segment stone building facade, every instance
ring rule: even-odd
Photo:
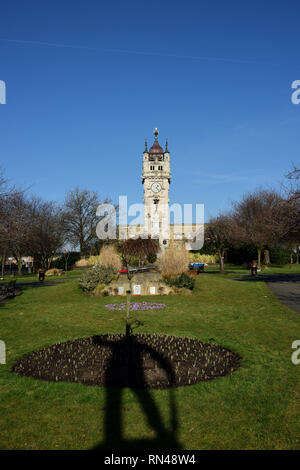
[[[192,241],[196,235],[203,234],[204,228],[204,224],[187,223],[173,224],[169,223],[170,208],[169,204],[170,202],[169,193],[171,181],[170,162],[170,154],[168,148],[168,142],[166,139],[165,150],[161,147],[158,141],[158,128],[154,129],[154,143],[148,151],[147,139],[145,142],[145,148],[143,153],[142,168],[142,182],[144,189],[144,225],[137,226],[133,225],[123,226],[119,224],[120,238],[130,238],[140,236],[150,236],[153,238],[158,238],[162,249],[171,245],[179,247],[184,246],[188,249],[192,249]]]

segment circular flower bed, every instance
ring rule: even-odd
[[[147,302],[133,302],[135,303],[130,303],[130,310],[133,311],[144,310],[159,309],[165,307],[166,305],[161,303]],[[120,311],[126,309],[126,303],[116,303],[112,304],[108,304],[104,307],[107,308],[111,310],[116,310]]]
[[[107,335],[88,337],[53,345],[20,358],[13,367],[12,371],[22,376],[28,376],[49,381],[59,381],[80,382],[88,385],[159,389],[194,384],[201,381],[207,381],[231,373],[238,367],[239,357],[232,352],[215,344],[205,343],[194,339],[160,335],[140,334],[127,337],[123,335]]]

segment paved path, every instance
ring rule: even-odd
[[[286,278],[276,282],[267,282],[268,287],[277,298],[282,303],[291,309],[300,314],[300,277],[299,280],[287,277],[293,275],[287,275]]]
[[[300,274],[274,274],[270,275],[264,274],[259,276],[244,277],[241,279],[235,279],[242,281],[265,281],[271,291],[278,299],[282,303],[291,309],[300,314]]]

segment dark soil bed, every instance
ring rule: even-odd
[[[79,382],[88,385],[159,389],[194,384],[200,381],[207,381],[231,373],[238,367],[239,357],[230,351],[217,345],[206,343],[194,339],[160,335],[140,334],[127,338],[123,335],[106,335],[83,338],[54,345],[32,353],[19,359],[13,366],[12,371],[22,376],[28,376],[49,381],[62,381]]]

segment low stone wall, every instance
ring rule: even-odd
[[[154,272],[146,272],[142,273],[138,273],[134,275],[131,282],[132,286],[132,295],[166,295],[174,292],[172,287],[167,286],[163,281],[161,277],[160,273]],[[126,274],[121,274],[118,280],[110,283],[104,290],[106,291],[111,295],[119,295],[124,296],[126,295],[126,291],[130,289],[130,284]]]

